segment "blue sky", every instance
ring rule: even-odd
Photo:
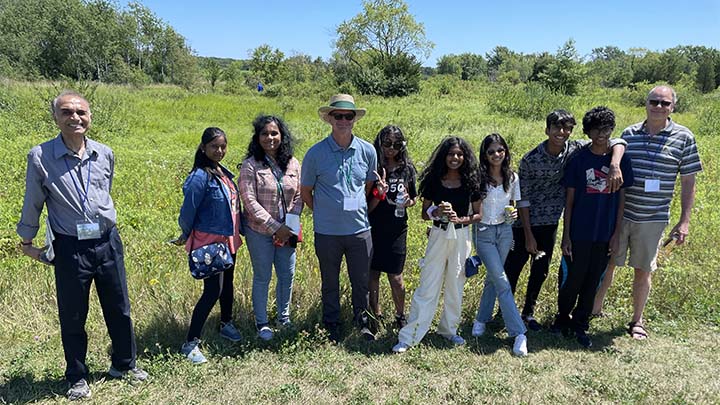
[[[429,59],[422,63],[426,66],[435,66],[437,60],[444,54],[469,52],[484,55],[499,44],[522,53],[555,52],[568,38],[573,38],[581,56],[589,55],[593,48],[610,45],[626,50],[630,48],[665,49],[680,45],[702,45],[720,49],[720,0],[655,0],[553,1],[549,0],[455,1],[407,1],[416,20],[424,24],[427,38],[436,44]],[[336,26],[363,11],[360,0],[333,1],[325,0],[303,1],[207,0],[203,2],[184,0],[140,0],[143,4],[184,36],[198,55],[247,59],[249,50],[266,43],[290,56],[299,53],[326,59],[331,56]]]

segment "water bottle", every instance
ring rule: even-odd
[[[401,218],[405,216],[405,209],[404,205],[406,201],[406,195],[404,191],[398,191],[395,201],[396,205],[394,213],[395,217]]]

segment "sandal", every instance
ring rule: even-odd
[[[646,330],[641,322],[629,322],[627,331],[630,336],[631,337],[636,340],[644,340],[648,338],[648,334]]]

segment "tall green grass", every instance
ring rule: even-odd
[[[79,84],[92,103],[94,123],[91,136],[114,148],[117,165],[113,191],[121,235],[125,243],[128,282],[142,365],[153,374],[155,382],[137,388],[101,380],[101,375],[92,375],[94,395],[101,402],[168,403],[211,402],[337,402],[363,403],[468,402],[651,402],[720,402],[718,383],[705,381],[716,371],[720,292],[718,235],[720,216],[715,204],[720,199],[716,134],[720,131],[720,99],[717,93],[693,99],[691,107],[672,117],[696,132],[705,171],[699,176],[689,242],[661,259],[646,313],[652,338],[641,346],[624,338],[622,328],[631,313],[631,270],[619,268],[606,308],[614,315],[593,325],[598,350],[579,353],[574,344],[543,334],[530,335],[530,359],[510,359],[503,331],[497,327],[485,338],[473,340],[466,348],[450,351],[442,339],[429,336],[421,346],[402,357],[387,355],[396,335],[390,326],[382,330],[377,343],[367,344],[348,329],[348,339],[339,347],[328,346],[318,326],[321,318],[319,272],[313,246],[312,219],[307,211],[302,217],[306,238],[299,249],[292,313],[297,329],[280,333],[279,338],[267,345],[255,340],[250,298],[252,273],[246,249],[240,250],[235,278],[235,317],[247,342],[233,346],[219,340],[216,313],[205,326],[205,350],[212,362],[203,368],[192,368],[176,353],[184,338],[191,311],[203,288],[187,274],[185,251],[165,243],[180,232],[175,221],[182,198],[181,188],[203,128],[217,125],[229,135],[229,152],[224,163],[233,169],[242,161],[252,132],[251,121],[259,112],[283,115],[297,139],[296,154],[300,159],[310,146],[327,135],[330,128],[317,117],[317,108],[326,102],[331,90],[316,94],[269,97],[252,93],[240,95],[196,94],[174,87],[152,86],[144,88]],[[46,106],[64,83],[4,83],[0,88],[0,175],[0,343],[0,402],[42,402],[62,394],[63,363],[52,269],[20,256],[15,229],[22,203],[26,154],[31,147],[57,134]],[[370,142],[384,125],[397,124],[409,135],[409,152],[421,168],[440,139],[449,133],[467,138],[475,148],[486,134],[497,131],[509,140],[515,165],[524,154],[544,139],[544,116],[555,107],[570,109],[579,119],[586,110],[601,103],[616,111],[619,130],[644,118],[644,111],[624,91],[588,88],[576,97],[559,96],[531,86],[502,87],[438,77],[424,82],[421,93],[405,98],[356,97],[357,104],[369,110],[354,132]],[[99,306],[93,296],[87,325],[91,343],[88,361],[93,372],[107,368],[109,346]],[[409,299],[418,282],[418,259],[423,255],[426,239],[418,208],[411,209],[406,276]],[[469,336],[468,323],[475,314],[482,286],[482,275],[467,282],[463,310],[463,335]],[[547,323],[555,312],[556,276],[553,270],[540,297],[537,316]],[[349,283],[343,274],[343,317],[350,320]],[[388,313],[392,307],[388,285],[383,280],[381,301]],[[671,220],[677,221],[680,207],[676,197]],[[518,284],[526,283],[526,271]],[[578,129],[573,137],[584,137]],[[518,301],[525,295],[521,286]]]

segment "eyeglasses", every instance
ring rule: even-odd
[[[405,147],[406,143],[405,141],[397,141],[393,142],[389,140],[386,140],[381,143],[381,145],[386,148],[391,148],[391,147],[396,150],[401,150]]]
[[[495,153],[503,154],[505,153],[505,149],[501,147],[501,148],[487,150],[487,155],[491,156],[497,154]]]
[[[350,121],[354,119],[356,115],[355,113],[351,112],[349,113],[334,113],[330,114],[335,120],[339,121],[343,119]]]
[[[657,107],[658,106],[662,105],[662,107],[669,107],[672,103],[671,101],[663,100],[648,100],[647,102],[649,105]]]

